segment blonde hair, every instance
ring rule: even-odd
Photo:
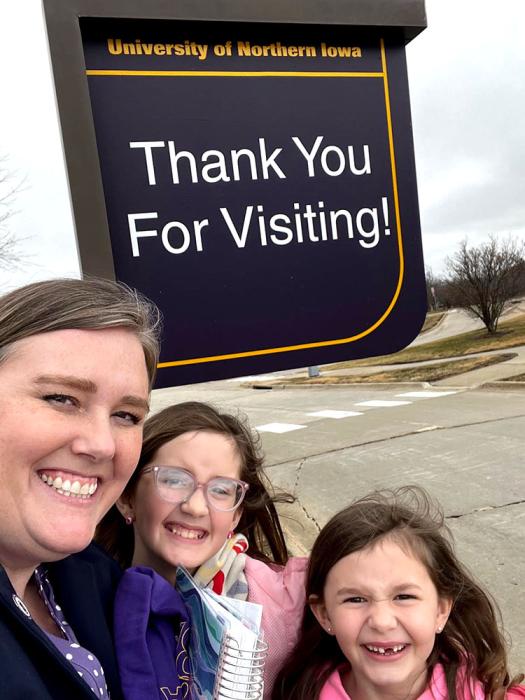
[[[153,385],[158,360],[161,323],[160,311],[153,303],[126,285],[108,280],[94,279],[57,279],[33,283],[12,291],[0,297],[0,363],[7,357],[16,342],[37,334],[66,329],[97,330],[109,328],[127,328],[136,335],[143,348],[150,386]]]

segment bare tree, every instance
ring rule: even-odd
[[[482,320],[489,333],[496,333],[500,316],[511,298],[519,292],[525,267],[525,245],[510,236],[504,239],[491,235],[488,242],[475,246],[468,246],[467,240],[462,241],[457,252],[446,260],[446,264],[449,275],[448,283],[459,305],[465,308],[474,316]]]
[[[7,168],[7,157],[0,157],[0,268],[7,269],[16,267],[23,261],[23,256],[19,250],[19,241],[9,229],[8,222],[16,212],[13,208],[14,201],[17,193],[21,191],[23,185],[23,181],[15,177],[17,176]]]

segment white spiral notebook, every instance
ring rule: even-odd
[[[191,700],[259,700],[263,695],[263,673],[267,647],[262,637],[261,627],[262,605],[216,595],[208,589],[199,588],[191,576],[182,566],[177,569],[176,585],[189,611],[191,619],[189,647],[188,652],[192,669]]]

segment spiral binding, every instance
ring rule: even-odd
[[[268,649],[267,643],[261,638],[257,639],[256,648],[249,650],[242,650],[234,638],[226,636],[222,646],[219,664],[217,671],[217,679],[214,691],[214,700],[260,700],[263,695],[263,672]]]

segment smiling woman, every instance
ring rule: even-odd
[[[0,477],[3,485],[0,495],[0,643],[3,663],[0,695],[12,699],[36,697],[43,700],[97,697],[122,697],[112,647],[109,618],[119,573],[101,551],[90,545],[96,525],[124,489],[139,456],[144,422],[158,355],[159,314],[154,306],[123,285],[101,280],[70,280],[43,281],[11,292],[0,299]]]

